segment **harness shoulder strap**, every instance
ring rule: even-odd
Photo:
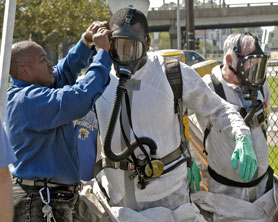
[[[211,78],[213,85],[215,89],[216,94],[218,94],[222,99],[226,100],[226,98],[224,90],[222,83],[218,80],[214,74],[209,75],[211,76]]]
[[[166,60],[165,63],[165,67],[166,75],[172,90],[174,95],[174,101],[175,113],[179,112],[178,111],[178,99],[181,98],[182,98],[182,80],[180,67],[179,62],[177,59],[173,59],[169,60]]]
[[[173,59],[169,60],[165,60],[165,73],[174,95],[174,110],[178,115],[179,122],[180,128],[181,143],[181,147],[183,152],[187,150],[190,159],[191,155],[189,150],[188,147],[188,141],[185,136],[185,127],[183,123],[183,103],[182,99],[183,87],[183,83],[181,71],[179,61],[178,59]]]

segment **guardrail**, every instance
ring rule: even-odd
[[[208,4],[210,3],[199,5],[194,5],[194,7],[199,8],[225,8],[242,7],[252,7],[265,6],[269,6],[278,5],[278,3],[277,1],[273,1],[271,2],[265,2],[251,3],[247,3],[229,4],[223,4],[223,3],[219,5],[220,4],[214,5],[216,4]],[[178,8],[175,6],[166,4],[159,7],[153,7],[149,8],[149,11],[154,10],[175,10]],[[184,5],[181,5],[180,8],[183,9],[185,8]]]
[[[220,6],[229,8],[230,7],[250,7],[263,6],[267,6],[278,5],[278,2],[276,1],[274,2],[269,2],[265,3],[267,2],[255,3],[246,3],[232,4],[220,5]]]

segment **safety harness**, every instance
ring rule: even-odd
[[[259,184],[266,174],[268,174],[268,179],[265,192],[269,191],[273,186],[273,176],[274,170],[269,166],[267,170],[263,175],[252,181],[247,183],[244,183],[231,180],[223,176],[218,174],[209,166],[208,167],[208,171],[211,177],[216,181],[220,183],[228,186],[239,187],[253,187]],[[210,75],[216,94],[217,94],[223,99],[227,101],[222,83],[218,80],[214,74]],[[204,149],[203,152],[207,155],[209,154],[208,153],[205,148],[206,142],[206,140],[209,134],[211,129],[211,125],[209,124],[205,130],[204,133],[203,145]],[[241,107],[240,111],[240,115],[244,118],[246,114],[246,111],[244,107]],[[264,134],[264,135],[266,139],[266,130],[262,126],[262,130]],[[264,98],[264,96],[263,89],[261,88],[260,90]],[[263,119],[264,122],[267,119]]]
[[[190,152],[188,148],[188,142],[185,136],[185,129],[183,123],[183,112],[182,91],[183,93],[182,84],[182,79],[180,67],[178,59],[172,59],[170,60],[165,60],[165,72],[169,83],[173,92],[174,96],[174,110],[178,117],[179,122],[180,126],[180,130],[181,142],[179,147],[175,150],[162,158],[158,159],[150,153],[150,157],[147,157],[147,153],[139,154],[136,158],[133,152],[130,158],[117,162],[112,161],[106,157],[101,159],[97,161],[94,167],[94,176],[100,188],[106,197],[109,202],[110,198],[101,184],[97,179],[97,174],[102,170],[106,168],[120,169],[122,170],[129,171],[129,179],[132,180],[138,175],[138,182],[137,187],[140,189],[144,189],[149,182],[154,179],[171,171],[182,164],[187,161],[187,166],[190,167],[192,163]],[[126,99],[127,108],[127,112],[129,123],[132,127],[130,109],[128,99]],[[164,167],[175,161],[177,162],[165,170]],[[120,121],[122,126],[121,119]],[[187,154],[184,152],[187,151]],[[181,159],[178,161],[175,160]]]

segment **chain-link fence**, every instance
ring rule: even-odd
[[[267,134],[267,138],[269,149],[269,157],[270,165],[274,168],[275,172],[275,174],[278,174],[278,121],[278,89],[277,91],[278,85],[278,61],[274,62],[269,62],[267,68],[267,80],[269,84],[271,92],[270,106],[269,109],[270,113],[269,114]]]

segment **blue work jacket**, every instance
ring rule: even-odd
[[[89,60],[96,51],[88,49],[80,40],[75,47],[70,50],[67,56],[54,67],[56,75],[54,83],[49,87],[44,87],[36,84],[32,84],[15,78],[11,79],[11,86],[8,91],[5,119],[7,126],[7,132],[18,161],[13,163],[10,170],[13,175],[21,178],[35,180],[46,180],[52,182],[64,184],[75,184],[80,181],[79,162],[76,144],[76,139],[74,129],[73,120],[80,118],[90,111],[92,105],[104,90],[110,81],[109,74],[112,62],[108,53],[104,50],[100,50],[86,72],[85,77],[76,83],[77,77],[81,70],[89,64]]]

